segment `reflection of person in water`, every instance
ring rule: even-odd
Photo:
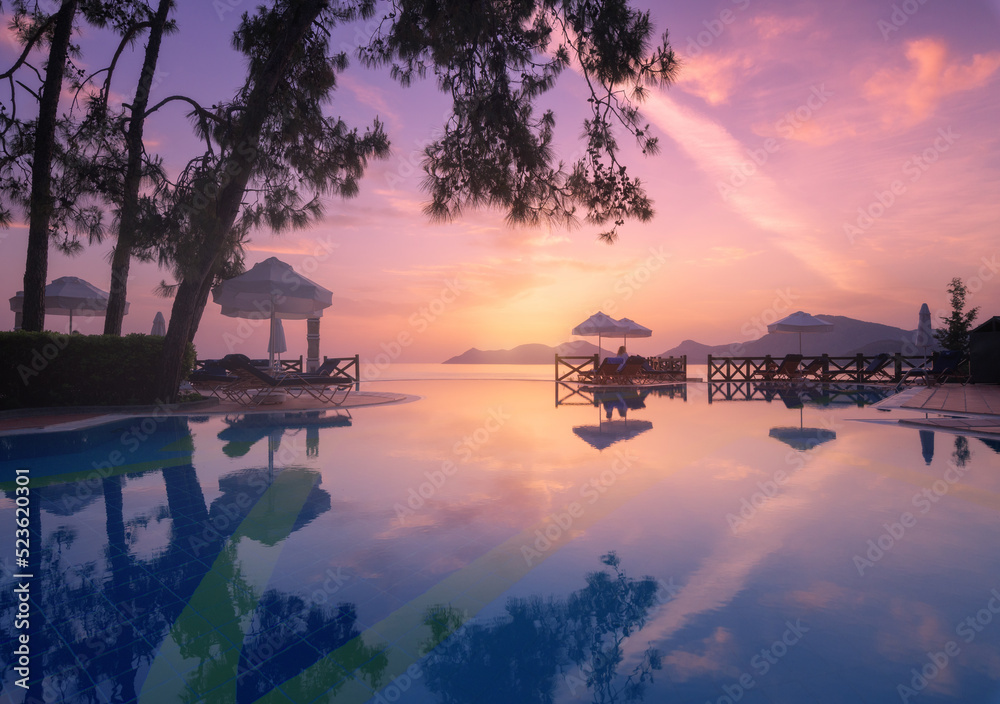
[[[607,419],[612,420],[613,411],[617,409],[620,417],[625,419],[627,411],[627,405],[624,399],[620,395],[615,398],[604,401],[603,406],[605,410]]]

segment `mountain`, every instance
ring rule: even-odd
[[[901,352],[915,354],[919,352],[911,345],[916,331],[834,315],[817,315],[821,319],[834,324],[833,331],[828,333],[802,333],[802,353],[808,355],[853,356],[860,352],[868,355],[880,352]],[[768,333],[759,339],[712,346],[688,340],[661,354],[666,357],[686,354],[690,364],[704,364],[708,354],[715,356],[760,356],[767,355],[780,356],[799,351],[799,335],[786,333]]]
[[[446,360],[443,364],[553,364],[555,354],[565,355],[588,356],[598,353],[598,347],[589,342],[583,341],[567,342],[555,347],[539,344],[524,344],[508,350],[480,350],[476,348],[472,348],[461,354]],[[604,354],[610,353],[604,349]]]

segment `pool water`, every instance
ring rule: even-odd
[[[365,388],[417,395],[415,402],[340,411],[121,419],[83,431],[0,437],[0,533],[6,541],[0,595],[3,701],[124,702],[885,702],[1000,702],[1000,443],[898,425],[908,414],[871,409],[878,392],[682,385],[594,397],[548,381],[444,380],[376,382]],[[14,562],[16,521],[25,517],[30,544],[23,566]]]

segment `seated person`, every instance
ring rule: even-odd
[[[628,358],[626,347],[622,344],[619,348],[616,356],[606,358],[604,362],[618,363],[618,371],[620,371],[625,364]]]

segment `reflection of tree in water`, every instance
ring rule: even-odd
[[[967,438],[963,436],[956,436],[954,444],[955,448],[952,456],[955,463],[958,467],[965,467],[971,457],[971,453]]]
[[[510,702],[546,704],[553,701],[557,675],[567,670],[566,682],[572,690],[586,685],[595,703],[641,702],[655,670],[662,669],[659,651],[648,647],[638,664],[626,673],[618,671],[624,659],[623,642],[641,629],[657,600],[658,584],[652,577],[630,578],[622,571],[618,556],[613,551],[600,558],[614,573],[604,570],[587,575],[587,586],[571,595],[564,601],[552,598],[509,599],[505,615],[487,624],[467,625],[456,632],[464,618],[452,608],[440,606],[428,610],[424,622],[432,631],[423,648],[428,655],[423,665],[427,686],[447,704],[473,702]]]
[[[341,604],[335,612],[306,605],[298,598],[269,590],[259,603],[243,572],[234,541],[229,540],[247,511],[220,515],[218,499],[209,509],[194,467],[189,464],[158,469],[163,476],[167,507],[160,513],[171,518],[168,545],[145,560],[131,552],[136,532],[143,530],[143,519],[125,521],[122,474],[105,476],[83,493],[80,481],[47,487],[47,502],[31,513],[31,572],[37,576],[32,587],[33,615],[28,633],[32,647],[32,686],[25,701],[128,702],[137,700],[137,673],[147,672],[167,634],[174,636],[181,656],[200,662],[186,677],[190,685],[206,685],[199,693],[186,689],[188,701],[213,701],[210,684],[229,679],[240,670],[240,701],[252,701],[336,650],[336,656],[313,668],[304,687],[320,692],[334,686],[335,674],[354,669],[374,687],[380,686],[387,660],[378,647],[366,647],[358,634],[354,604]],[[106,541],[103,546],[104,560],[75,561],[82,535],[90,540],[93,524],[84,521],[82,530],[70,525],[57,525],[42,542],[42,508],[55,507],[59,512],[45,511],[46,518],[68,516],[83,510],[90,501],[63,502],[62,498],[94,495],[104,499]],[[13,627],[17,603],[13,589],[0,589],[0,641],[7,642],[23,631]],[[291,530],[329,508],[329,495],[313,487]],[[211,587],[211,620],[218,628],[207,628],[205,620],[184,610],[197,590],[206,588]],[[11,682],[14,662],[0,658],[0,679]],[[244,637],[242,624],[248,622],[257,630]],[[271,498],[256,491],[249,502]],[[302,636],[307,636],[315,649],[302,647]],[[280,623],[283,627],[276,641],[273,626]],[[243,649],[233,649],[231,644],[243,642]],[[292,509],[279,501],[278,508]],[[256,658],[249,669],[242,666]]]
[[[351,672],[364,679],[375,689],[380,688],[388,659],[383,647],[365,645],[356,624],[356,606],[350,603],[339,603],[334,613],[320,605],[310,605],[301,598],[271,590],[262,596],[243,644],[237,680],[237,702],[254,702],[272,690],[276,684],[284,683],[301,674],[292,688],[283,685],[283,690],[296,701],[306,701],[296,697],[295,692],[312,693],[323,691],[334,697],[346,681],[344,672]],[[336,657],[326,657],[336,651]]]

